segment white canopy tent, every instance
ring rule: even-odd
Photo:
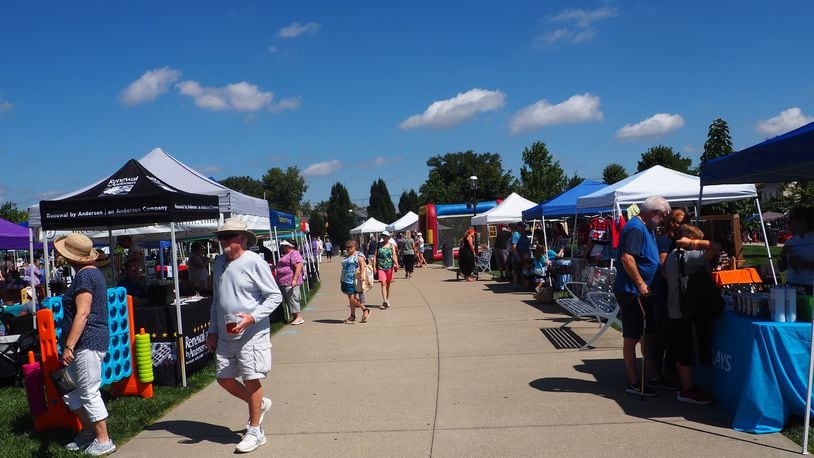
[[[651,196],[658,195],[663,197],[672,204],[694,205],[698,203],[700,184],[700,177],[682,173],[662,166],[656,165],[609,186],[577,199],[577,208],[616,208],[632,204],[639,204]],[[756,198],[757,194],[754,184],[738,184],[736,185],[718,185],[705,187],[702,204],[710,204],[725,201]]]
[[[481,214],[471,218],[471,225],[476,226],[491,224],[507,224],[522,221],[522,211],[533,207],[538,204],[525,198],[516,193],[512,193],[508,197],[495,207]]]
[[[363,223],[356,227],[350,230],[350,234],[355,234],[378,233],[384,231],[388,226],[372,217]]]
[[[394,222],[386,226],[387,231],[404,231],[408,230],[413,231],[417,230],[418,226],[418,215],[410,210],[409,212]]]

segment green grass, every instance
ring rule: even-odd
[[[55,429],[38,433],[33,430],[33,420],[29,413],[24,387],[1,387],[0,392],[0,458],[36,456],[62,457],[83,456],[82,453],[65,451],[64,446],[73,439],[75,433],[66,429]],[[213,382],[215,378],[214,362],[210,362],[199,371],[188,377],[188,387],[154,386],[154,396],[151,400],[134,397],[110,398],[106,389],[102,391],[109,413],[107,424],[110,435],[118,444],[122,444],[142,431],[149,425],[161,418],[170,410]],[[319,290],[320,286],[318,282],[305,297],[303,309],[307,308],[307,304]],[[272,334],[286,326],[283,322],[276,322],[271,325]]]
[[[766,251],[765,246],[761,245],[743,245],[743,250],[744,264],[747,266],[768,266],[768,257]],[[772,259],[775,265],[775,269],[777,269],[777,262],[781,250],[780,246],[770,247],[772,255]],[[781,278],[785,281],[786,272],[777,272]]]

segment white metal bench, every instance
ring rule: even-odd
[[[622,324],[618,317],[619,307],[615,297],[611,291],[615,277],[615,271],[607,268],[589,268],[586,277],[587,282],[569,282],[564,285],[569,297],[557,299],[555,302],[573,316],[561,328],[578,319],[585,318],[593,318],[597,320],[600,329],[593,337],[586,342],[582,349],[592,348],[592,344],[614,324],[621,328]]]

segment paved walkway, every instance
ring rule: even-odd
[[[596,350],[556,350],[539,329],[558,326],[565,317],[557,306],[536,306],[529,293],[513,293],[505,283],[483,280],[473,283],[455,281],[455,274],[436,267],[419,269],[409,281],[402,274],[394,284],[390,310],[373,310],[369,324],[344,325],[348,303],[338,288],[339,262],[323,263],[323,288],[305,312],[306,325],[286,328],[273,337],[274,366],[263,387],[274,403],[264,424],[269,443],[255,453],[282,456],[393,456],[404,457],[597,455],[620,456],[762,456],[794,453],[800,449],[780,434],[752,435],[730,430],[728,416],[715,407],[684,405],[665,393],[644,402],[625,393],[620,334],[613,329],[597,342]],[[246,419],[246,408],[213,383],[120,448],[119,456],[224,456],[232,453]],[[585,340],[594,333],[596,325],[577,323],[573,327]],[[369,304],[381,303],[376,288],[367,295]]]

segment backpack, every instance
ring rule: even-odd
[[[682,316],[686,319],[692,320],[719,316],[722,312],[724,307],[724,301],[716,284],[705,266],[691,275],[687,275],[685,271],[685,249],[678,249],[676,255],[679,271],[679,300]]]

